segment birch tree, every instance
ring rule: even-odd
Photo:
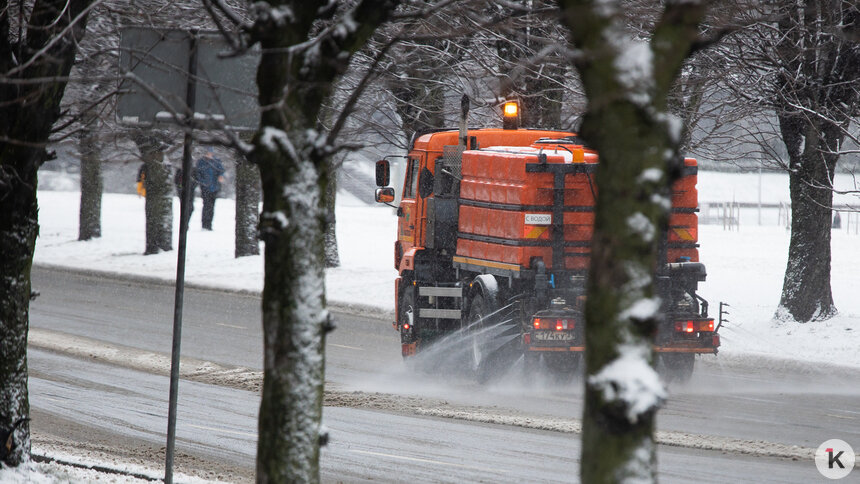
[[[79,42],[84,34],[91,0],[37,0],[33,2],[0,2],[0,127],[0,247],[4,248],[0,261],[0,426],[7,429],[20,422],[13,438],[15,446],[3,459],[4,464],[17,466],[29,458],[30,448],[29,427],[25,420],[29,415],[27,356],[27,341],[31,287],[30,275],[36,239],[39,231],[37,195],[38,169],[48,156],[46,145],[53,125],[60,114],[60,103]]]
[[[596,203],[591,262],[587,291],[585,338],[586,342],[585,398],[582,441],[581,480],[588,483],[656,481],[656,455],[653,435],[656,413],[666,394],[653,367],[653,337],[660,319],[660,300],[654,284],[659,240],[667,228],[671,205],[670,186],[680,173],[680,122],[668,113],[668,94],[685,60],[697,46],[699,25],[705,13],[704,5],[694,1],[668,0],[648,39],[634,38],[625,26],[623,1],[561,0],[562,21],[570,30],[575,50],[570,54],[583,82],[588,103],[580,134],[600,155],[595,184],[600,187]]]

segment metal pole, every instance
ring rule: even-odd
[[[763,167],[759,166],[758,189],[758,225],[761,226],[762,224],[762,168]]]
[[[169,401],[168,424],[165,464],[165,484],[172,484],[176,428],[180,358],[181,332],[184,289],[187,231],[192,200],[191,182],[191,162],[193,141],[192,134],[194,120],[196,89],[197,57],[197,30],[190,30],[190,51],[188,69],[186,100],[186,117],[181,181],[182,185],[180,205],[180,225],[175,297],[173,335]]]

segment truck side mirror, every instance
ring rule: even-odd
[[[395,199],[395,192],[393,188],[389,187],[384,187],[382,188],[378,188],[375,193],[375,198],[376,202],[380,203],[384,203],[388,204],[393,202]]]
[[[376,185],[379,187],[387,187],[390,183],[390,166],[388,161],[383,159],[376,162],[376,169],[375,173],[376,181]]]

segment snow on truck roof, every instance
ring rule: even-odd
[[[470,129],[467,136],[477,138],[479,147],[484,148],[499,146],[527,146],[544,139],[560,140],[567,137],[575,136],[573,132],[563,131],[526,129],[510,130],[500,129]],[[427,133],[420,136],[414,141],[413,149],[418,150],[442,152],[444,146],[458,144],[459,131],[454,130]],[[559,143],[562,141],[554,141]]]
[[[545,147],[525,146],[494,146],[487,148],[476,150],[468,150],[464,152],[464,157],[471,153],[473,156],[480,153],[507,153],[513,155],[535,155],[544,154],[550,157],[554,157],[558,156],[562,157],[564,163],[574,163],[574,154],[572,149],[560,148],[558,144],[554,146],[550,145]],[[593,163],[597,162],[597,155],[586,150],[584,156],[586,162]],[[573,149],[580,150],[584,149],[580,144]]]

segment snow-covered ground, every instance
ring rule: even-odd
[[[806,324],[774,321],[773,316],[779,299],[788,246],[788,233],[782,225],[758,226],[755,210],[742,212],[740,228],[729,231],[715,225],[700,226],[701,259],[708,267],[708,281],[701,285],[700,293],[711,302],[711,314],[716,316],[719,300],[731,304],[729,321],[721,331],[723,344],[719,358],[731,360],[766,357],[775,362],[798,360],[808,363],[835,364],[860,368],[860,299],[853,293],[860,284],[860,272],[853,267],[860,252],[860,234],[843,229],[833,231],[832,287],[839,314],[828,321]],[[34,261],[38,264],[174,280],[177,250],[144,257],[144,200],[134,195],[104,194],[101,239],[77,242],[79,192],[54,190],[39,192],[41,230]],[[330,303],[390,317],[393,310],[393,246],[397,219],[391,207],[369,206],[344,193],[340,196],[337,208],[337,229],[342,267],[327,271],[327,296]],[[262,255],[234,259],[234,201],[218,199],[212,232],[200,228],[201,203],[198,198],[189,231],[186,279],[189,283],[236,290],[262,290]],[[706,201],[758,201],[759,175],[699,172],[700,199]],[[788,202],[787,177],[774,174],[762,177],[761,199],[765,203]],[[29,481],[27,471],[0,471],[1,482],[90,482],[93,476],[45,477],[45,481]],[[178,201],[175,205],[174,249],[178,235]],[[849,196],[838,202],[859,205],[858,199]],[[103,482],[134,482],[117,480],[102,477]],[[35,473],[44,464],[31,464]],[[67,470],[45,472],[79,472]],[[55,180],[50,186],[62,185]]]
[[[708,269],[708,281],[701,285],[700,293],[711,302],[711,315],[717,314],[719,300],[731,304],[729,322],[724,326],[722,354],[729,358],[751,354],[860,367],[860,299],[853,293],[860,284],[860,272],[854,266],[859,255],[860,235],[853,230],[833,230],[832,287],[839,315],[825,322],[806,324],[773,321],[772,317],[779,299],[787,256],[788,232],[779,225],[757,226],[755,208],[742,212],[740,227],[730,231],[714,225],[700,225],[700,257]],[[104,194],[101,239],[84,242],[77,241],[78,213],[78,192],[44,191],[39,194],[41,230],[34,261],[39,264],[152,277],[167,280],[174,280],[177,250],[144,257],[144,199],[134,195]],[[393,246],[397,219],[391,208],[380,205],[369,206],[344,193],[337,205],[337,229],[342,266],[327,272],[327,298],[338,306],[350,305],[379,315],[392,314],[394,285]],[[198,198],[189,231],[186,279],[189,283],[239,290],[261,291],[262,287],[262,256],[234,258],[234,201],[220,198],[216,203],[214,231],[203,231],[200,226],[200,202]],[[758,199],[758,174],[699,173],[700,198],[704,200]],[[763,176],[762,199],[764,203],[788,202],[786,175],[771,174]],[[178,238],[178,200],[175,207],[174,249]],[[841,203],[860,202],[855,198],[846,198]]]
[[[156,470],[139,465],[107,459],[103,456],[96,458],[70,454],[50,448],[44,448],[37,444],[33,444],[33,454],[50,455],[54,462],[37,462],[32,460],[16,468],[5,468],[0,465],[0,481],[4,484],[85,484],[92,483],[121,484],[142,484],[162,480],[164,476],[162,469]],[[185,484],[210,484],[216,482],[174,472],[173,478],[174,482]]]

